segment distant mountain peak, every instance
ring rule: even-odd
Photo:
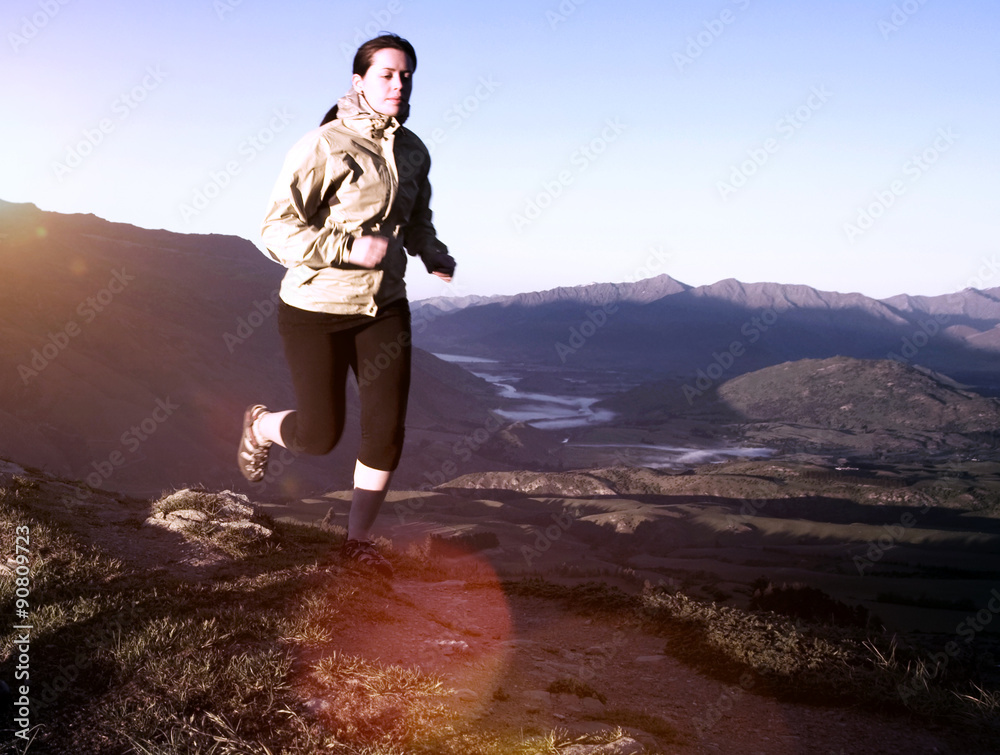
[[[590,306],[623,303],[632,303],[643,304],[658,300],[670,295],[688,290],[692,288],[666,274],[662,275],[633,282],[611,283],[595,283],[572,287],[559,287],[543,291],[515,295],[501,302],[502,305],[538,306],[558,302],[582,303]]]
[[[843,293],[820,290],[804,284],[785,284],[770,282],[747,283],[730,278],[712,284],[698,287],[691,290],[692,295],[705,298],[720,299],[755,309],[771,309],[779,311],[791,309],[838,310],[852,309],[868,313],[884,321],[896,324],[905,324],[905,318],[901,317],[897,308],[859,293]]]
[[[466,297],[444,298],[440,297],[414,302],[416,307],[432,306],[442,311],[452,311],[468,307],[495,304],[505,307],[512,306],[536,307],[554,303],[567,302],[596,306],[625,302],[643,304],[658,300],[670,295],[690,290],[691,286],[678,281],[667,274],[639,280],[615,283],[593,283],[584,285],[558,287],[546,290],[509,295],[500,295],[485,297],[470,296]]]

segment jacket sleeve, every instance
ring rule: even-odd
[[[431,188],[426,171],[419,185],[418,194],[409,219],[404,229],[404,244],[409,255],[420,257],[429,273],[437,271],[453,274],[456,264],[454,259],[449,255],[447,246],[438,239],[432,221],[432,212],[430,208]]]
[[[307,135],[290,150],[271,196],[261,232],[263,243],[271,257],[287,267],[304,264],[317,269],[330,266],[338,267],[347,264],[353,237],[344,229],[329,221],[329,208],[324,205],[330,189],[340,183],[348,173],[345,161],[331,150],[330,143],[314,132]]]

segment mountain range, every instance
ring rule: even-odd
[[[233,236],[181,234],[109,222],[93,216],[43,212],[33,205],[0,202],[0,456],[97,486],[145,495],[189,484],[247,489],[234,465],[242,409],[258,400],[276,409],[291,407],[293,399],[273,313],[282,270],[248,241]],[[500,420],[505,400],[489,382],[434,354],[461,354],[517,367],[521,387],[606,397],[631,387],[660,402],[643,410],[664,417],[667,407],[703,409],[700,396],[719,398],[730,381],[776,365],[836,357],[918,364],[986,394],[1000,393],[1000,287],[933,297],[898,296],[883,300],[792,285],[727,281],[695,288],[664,275],[632,283],[606,283],[505,296],[426,300],[412,303],[416,349],[407,441],[397,485],[434,484],[464,474],[540,463],[553,440],[547,432]],[[297,497],[312,491],[349,488],[357,437],[354,395],[350,390],[348,433],[330,458],[298,458],[278,453],[279,474],[253,490],[261,498]],[[747,403],[737,421],[762,421],[760,406],[777,406],[798,388],[764,382],[753,390],[772,391],[776,404]],[[615,411],[625,420],[641,405],[636,393],[624,394]],[[853,383],[863,393],[885,376],[877,369]],[[895,391],[935,391],[936,387],[897,381]]]
[[[415,340],[425,348],[503,360],[525,360],[550,367],[618,369],[653,380],[666,375],[695,379],[704,373],[714,382],[783,362],[840,355],[864,359],[889,359],[926,366],[990,394],[1000,391],[1000,288],[972,289],[935,297],[897,296],[880,301],[857,293],[824,292],[804,285],[745,283],[730,279],[694,288],[664,275],[635,283],[602,284],[490,299],[446,311],[436,302],[418,303],[414,313],[428,322]]]

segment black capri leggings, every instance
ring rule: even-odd
[[[278,325],[297,400],[297,410],[282,423],[281,433],[287,447],[297,452],[316,455],[329,454],[341,437],[345,423],[347,370],[351,369],[356,376],[360,395],[361,443],[357,459],[375,470],[394,471],[398,465],[402,449],[411,367],[411,329],[408,303],[404,301],[387,307],[375,317],[345,317],[303,310],[279,301]]]

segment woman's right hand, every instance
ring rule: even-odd
[[[349,263],[364,268],[373,269],[383,260],[388,248],[389,238],[378,235],[357,237],[353,242],[348,260]]]

